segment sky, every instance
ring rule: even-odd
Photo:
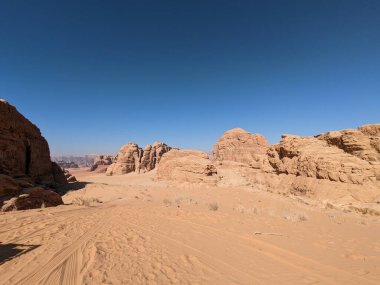
[[[78,155],[100,153],[116,153],[123,144],[133,141],[143,147],[158,140],[175,147],[197,149],[207,151],[226,130],[237,127],[263,135],[272,143],[278,142],[282,134],[313,135],[328,131],[357,127],[364,124],[380,122],[380,0],[307,0],[249,0],[202,0],[174,1],[159,0],[89,1],[53,0],[41,1],[1,0],[0,5],[0,96],[12,104],[25,116],[38,126],[49,143],[52,155]]]

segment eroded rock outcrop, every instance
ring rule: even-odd
[[[337,147],[333,146],[322,140],[312,137],[284,136],[279,144],[273,146],[268,152],[269,162],[278,174],[282,173],[314,178],[354,184],[362,184],[366,182],[374,182],[376,179],[375,169],[369,162],[347,153]]]
[[[94,160],[94,165],[111,165],[114,159],[115,158],[111,155],[97,155]]]
[[[141,156],[142,158],[143,151],[137,144],[133,143],[129,143],[123,146],[122,146],[115,158],[115,162],[108,167],[107,171],[107,175],[114,175],[127,174],[127,173],[139,171]]]
[[[100,165],[101,166],[105,166],[110,165],[113,163],[114,159],[115,158],[111,155],[98,155],[94,158],[94,162],[90,169],[90,171],[94,171],[98,169]],[[105,173],[106,169],[106,168],[102,168],[104,171]]]
[[[77,180],[75,176],[71,174],[68,170],[65,170],[64,173],[64,175],[67,181],[70,182],[77,182]]]
[[[282,194],[308,197],[313,201],[318,201],[322,203],[334,201],[335,204],[344,205],[350,209],[359,203],[371,203],[376,206],[380,199],[380,179],[378,163],[379,159],[379,125],[368,125],[352,130],[346,130],[334,132],[330,132],[312,137],[302,137],[290,135],[284,135],[279,143],[268,147],[265,143],[259,143],[253,139],[247,144],[248,139],[241,139],[241,137],[252,138],[252,134],[248,136],[244,130],[232,130],[227,132],[219,139],[214,148],[215,164],[221,179],[218,185],[252,187]]]
[[[32,209],[44,207],[50,207],[57,206],[63,204],[61,196],[55,192],[51,190],[41,187],[34,187],[32,188],[24,189],[21,194],[6,201],[4,203],[1,208],[2,211],[7,212],[7,211]]]
[[[163,143],[157,142],[154,143],[154,144],[146,146],[143,152],[143,155],[141,159],[140,167],[140,171],[145,172],[152,170],[153,170],[160,161],[163,155],[168,152],[172,148],[167,145]]]
[[[252,164],[256,165],[262,163],[263,158],[266,154],[269,147],[269,143],[262,135],[258,134],[253,134],[246,131],[240,128],[235,128],[224,133],[214,145],[213,158],[216,161],[233,161],[241,163]]]
[[[42,185],[41,189],[57,187],[64,185],[68,182],[60,175],[56,165],[51,163],[49,147],[47,141],[43,138],[39,129],[16,110],[16,108],[3,100],[0,100],[0,176],[1,189],[0,191],[0,207],[15,195],[19,195],[23,190],[33,186]],[[33,194],[33,199],[37,199],[39,194],[42,194],[42,190]]]
[[[133,172],[143,173],[151,170],[155,168],[160,161],[164,153],[168,152],[172,148],[163,143],[157,142],[152,145],[147,145],[143,151],[137,144],[133,143],[129,143],[123,146],[120,150],[115,158],[113,163],[108,167],[106,174],[109,175],[115,175],[125,174]]]
[[[189,150],[178,150],[174,149],[164,154],[157,169],[157,178],[161,180],[166,180],[178,182],[202,183],[215,185],[218,181],[217,171],[216,168],[209,159],[207,154],[199,151]]]
[[[330,145],[336,146],[341,149],[345,152],[352,155],[356,156],[361,159],[368,161],[371,165],[375,165],[377,169],[380,168],[380,124],[374,124],[370,125],[367,125],[360,127],[357,129],[352,129],[337,131],[328,132],[315,137],[319,139],[326,141]]]
[[[27,176],[31,177],[37,182],[54,182],[52,171],[52,163],[50,159],[50,153],[48,143],[42,136],[39,129],[16,110],[17,109],[2,99],[0,102],[0,112],[1,116],[0,125],[0,173],[15,177]]]

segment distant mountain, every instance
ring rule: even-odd
[[[50,159],[52,159],[52,161],[59,163],[75,164],[79,166],[80,167],[89,167],[93,165],[95,157],[98,155],[94,154],[90,154],[92,155],[78,156],[54,156]]]

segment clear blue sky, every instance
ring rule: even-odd
[[[223,131],[240,126],[252,132],[263,134],[271,143],[277,142],[283,133],[311,135],[330,130],[356,127],[368,123],[380,123],[380,1],[375,0],[259,1],[218,0],[160,1],[155,0],[111,1],[39,1],[1,0],[0,5],[0,96],[16,106],[25,116],[38,125],[49,142],[52,154],[115,153],[122,144],[133,141],[143,146],[158,139],[176,147],[209,150]]]

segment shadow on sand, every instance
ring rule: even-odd
[[[68,191],[76,191],[82,189],[86,187],[86,185],[91,184],[93,184],[93,182],[86,182],[82,181],[79,181],[71,183],[70,184],[68,188]]]
[[[61,187],[56,190],[56,192],[62,196],[63,195],[71,191],[75,191],[80,190],[86,187],[86,185],[90,184],[94,184],[92,182],[76,181],[77,182],[72,182],[67,185]]]
[[[39,247],[41,245],[34,245],[18,244],[12,243],[4,244],[0,243],[0,265],[4,264],[4,263],[13,259],[21,255],[31,251]]]

